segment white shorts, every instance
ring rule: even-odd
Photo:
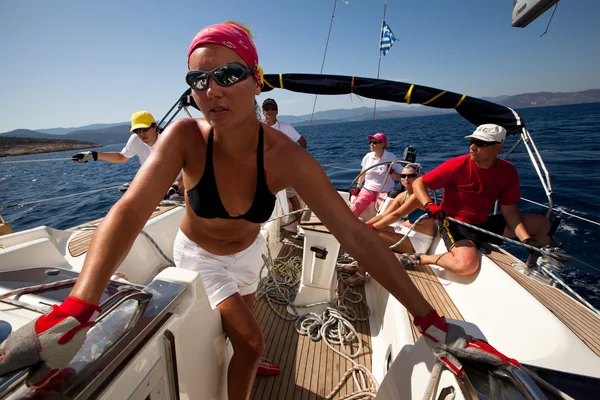
[[[288,187],[287,189],[286,187],[286,194],[288,199],[293,197],[296,196],[297,196],[297,194],[296,190],[292,187]]]
[[[408,235],[408,239],[411,243],[416,253],[420,253],[425,254],[429,249],[433,240],[433,236],[431,236],[412,230]],[[404,235],[411,229],[401,224],[399,224],[394,226],[394,231],[399,234]]]
[[[175,239],[173,251],[175,266],[199,272],[206,290],[211,305],[214,309],[218,304],[236,293],[243,296],[256,292],[259,281],[260,270],[263,264],[262,256],[267,243],[260,232],[255,241],[246,249],[234,254],[222,256],[209,253],[185,236],[183,232],[179,230]]]

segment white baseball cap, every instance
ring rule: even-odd
[[[506,130],[502,127],[498,125],[492,124],[484,124],[477,127],[475,131],[470,135],[464,137],[467,138],[472,138],[481,140],[487,142],[504,142],[506,135]]]

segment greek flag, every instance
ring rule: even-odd
[[[392,46],[394,42],[398,40],[394,35],[389,26],[383,21],[380,45],[380,51],[384,56],[388,53]]]

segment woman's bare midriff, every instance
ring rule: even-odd
[[[435,228],[434,229],[434,224],[432,219],[424,219],[420,221],[419,222],[419,223],[414,226],[413,230],[419,233],[421,233],[430,236],[434,236]],[[403,223],[403,225],[409,228],[413,226],[413,224],[406,220]]]
[[[179,227],[187,237],[203,249],[215,255],[229,255],[237,253],[246,249],[255,241],[261,226],[244,220],[204,219],[196,216],[188,207]]]

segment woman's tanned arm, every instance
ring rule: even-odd
[[[349,252],[358,262],[362,266],[396,298],[404,305],[413,316],[424,316],[433,309],[414,285],[406,272],[392,252],[381,239],[379,235],[355,217],[332,185],[328,177],[314,158],[305,152],[297,152],[288,162],[292,163],[290,170],[294,172],[289,174],[291,184],[302,198],[336,238],[345,249],[353,249]]]

